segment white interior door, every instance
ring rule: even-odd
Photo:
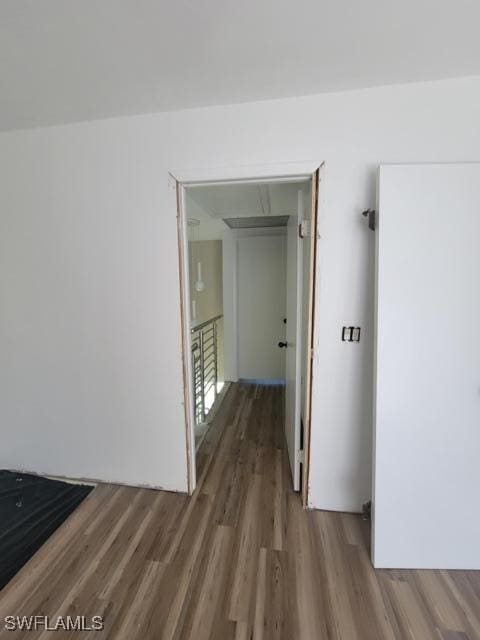
[[[286,347],[286,376],[285,413],[285,434],[293,481],[294,491],[300,490],[300,433],[301,425],[300,421],[301,403],[301,363],[302,309],[303,265],[302,241],[299,235],[298,226],[303,220],[303,191],[299,190],[298,195],[297,214],[289,217],[287,232],[287,291],[286,298],[287,302]]]
[[[238,371],[240,379],[268,383],[279,383],[284,376],[284,355],[277,342],[283,337],[286,302],[285,282],[286,276],[286,237],[281,235],[257,235],[238,238]]]
[[[480,512],[478,508],[480,479],[480,164],[466,164],[381,166],[379,177],[379,215],[377,232],[376,410],[374,443],[373,562],[376,567],[407,568],[480,569]]]

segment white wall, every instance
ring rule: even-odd
[[[188,245],[188,255],[190,292],[192,323],[199,324],[223,313],[223,253],[221,240],[189,240]],[[202,291],[197,291],[194,286],[198,276],[198,262],[201,266],[201,274],[204,287]],[[195,303],[196,314],[193,318],[193,303]]]
[[[326,160],[319,254],[314,379],[310,506],[355,511],[370,495],[372,400],[373,237],[360,213],[366,207],[375,206],[375,170],[380,162],[479,160],[480,152],[480,77],[221,107],[200,109],[1,134],[0,139],[0,333],[0,420],[2,440],[0,464],[5,467],[20,466],[42,471],[155,484],[184,491],[186,487],[180,346],[176,219],[168,204],[168,169],[258,164],[311,159]],[[340,343],[341,326],[347,323],[363,327],[361,344]]]
[[[188,240],[188,247],[190,310],[190,325],[198,325],[218,316],[223,316],[223,253],[221,240]],[[223,317],[217,320],[217,381],[224,381],[224,358]],[[204,286],[203,291],[197,291],[194,286],[197,279],[199,261],[201,265],[201,273]],[[188,218],[188,205],[185,212]]]

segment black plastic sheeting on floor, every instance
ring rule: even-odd
[[[62,482],[32,475],[0,470],[0,590],[4,587],[9,581],[77,507],[94,487]]]

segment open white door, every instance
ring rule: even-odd
[[[303,219],[303,190],[298,190],[297,214],[289,217],[287,232],[287,275],[286,316],[287,320],[286,329],[286,382],[285,405],[285,434],[293,481],[294,491],[300,491],[300,446],[301,376],[302,352],[301,342],[302,326],[303,255],[302,250],[302,241],[299,234],[299,226]]]
[[[372,547],[374,567],[480,570],[480,512],[478,508],[480,481],[480,249],[480,164],[467,164],[381,166],[379,177],[379,215],[377,233],[376,409],[374,443],[373,543]]]

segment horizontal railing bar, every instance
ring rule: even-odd
[[[223,318],[223,314],[214,317],[191,328],[191,333],[193,333],[197,332],[201,329],[214,322],[219,320],[219,319]]]

